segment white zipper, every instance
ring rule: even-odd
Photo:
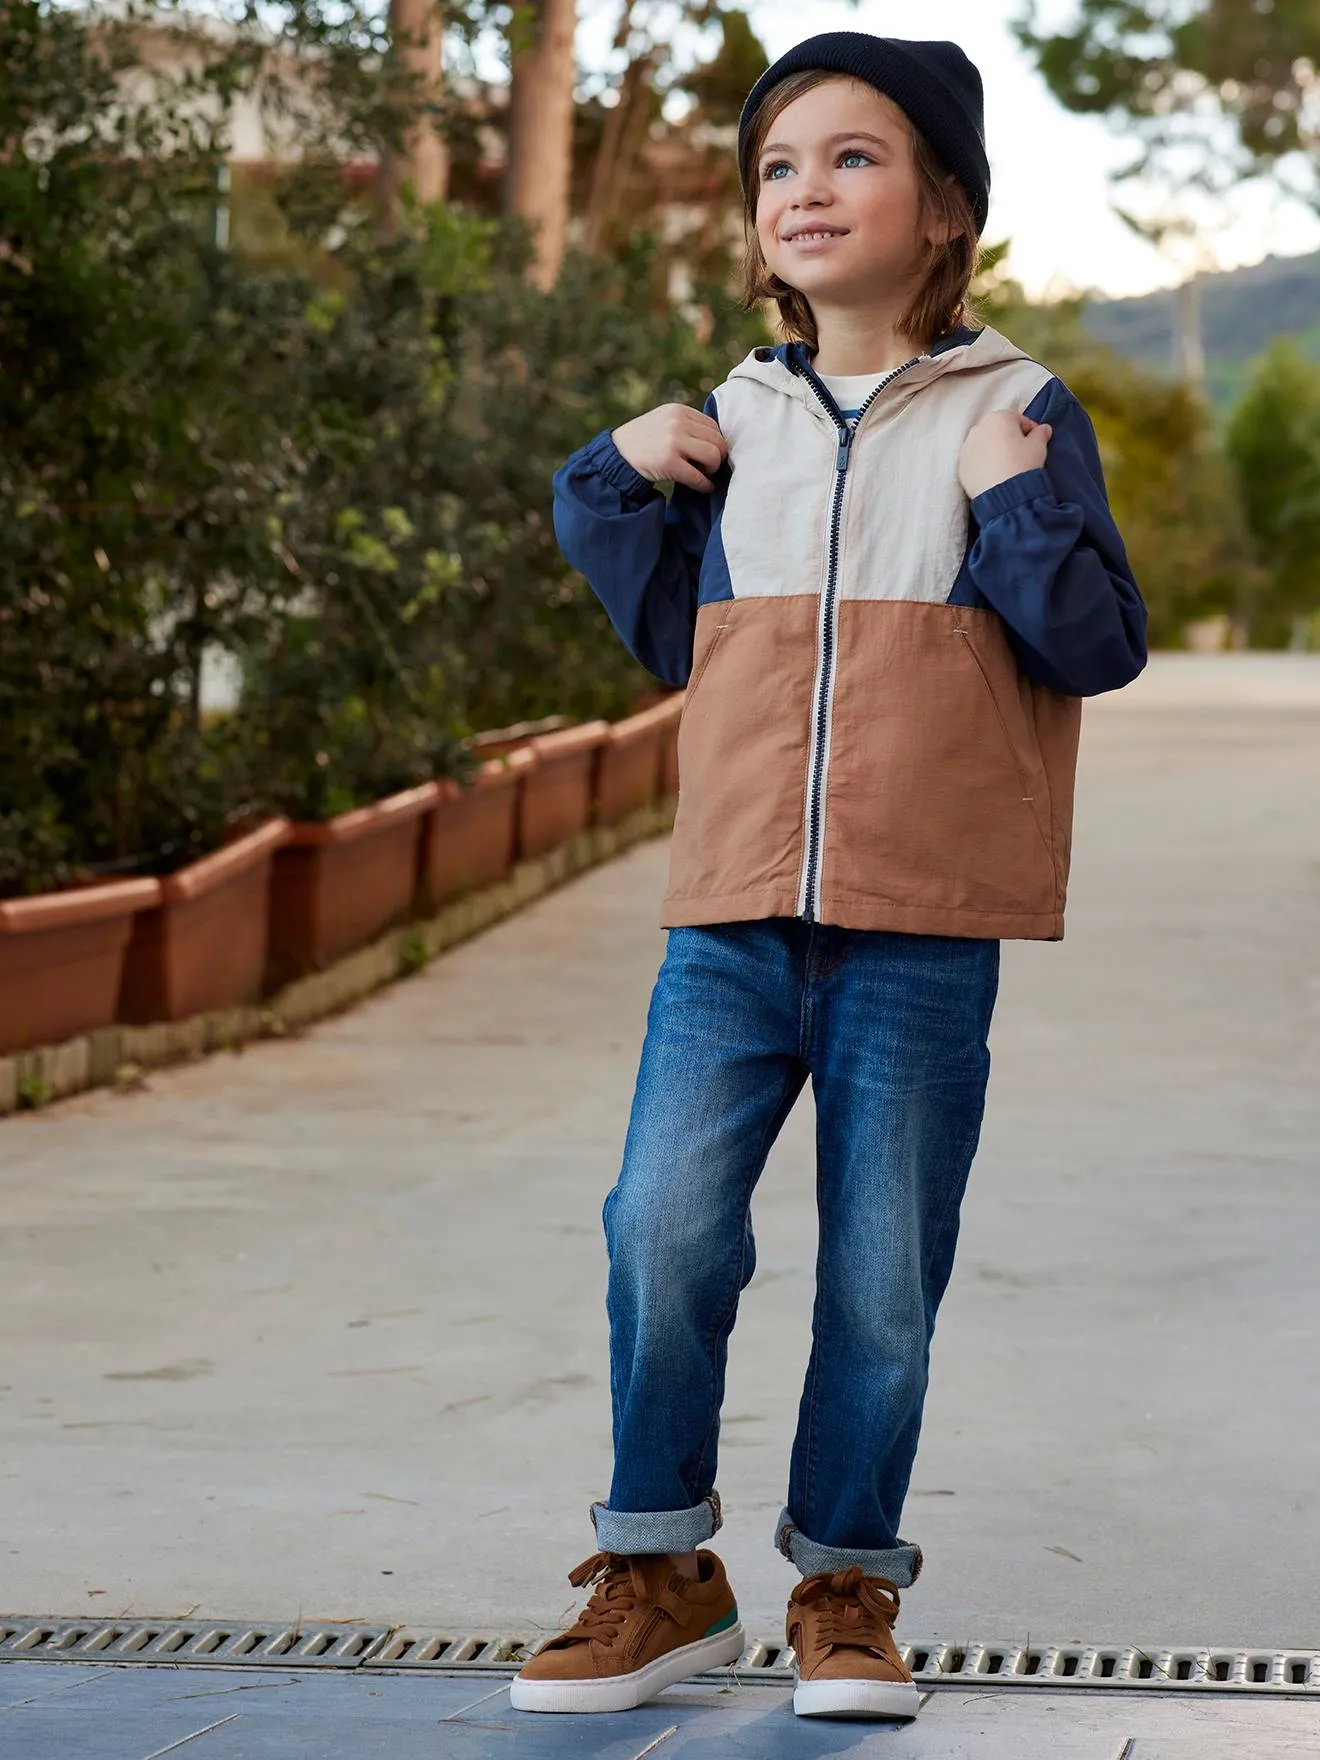
[[[823,850],[827,785],[838,653],[838,566],[842,535],[842,517],[848,465],[855,436],[868,409],[889,384],[926,356],[915,357],[889,373],[877,384],[860,409],[853,428],[848,427],[827,389],[807,363],[800,369],[836,425],[838,436],[828,544],[827,576],[819,607],[817,664],[812,696],[811,732],[804,811],[804,845],[796,914],[807,921],[817,920],[820,902],[821,855]]]

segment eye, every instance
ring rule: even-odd
[[[781,168],[792,169],[787,161],[779,160],[763,166],[761,175],[763,181],[781,181],[774,174]],[[850,159],[858,159],[868,163],[873,163],[870,155],[861,149],[846,149],[839,156],[840,163]]]

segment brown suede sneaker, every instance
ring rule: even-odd
[[[594,1581],[596,1590],[572,1627],[543,1644],[510,1684],[513,1708],[533,1712],[595,1712],[631,1709],[691,1674],[736,1661],[746,1645],[737,1607],[722,1562],[711,1550],[698,1550],[699,1578],[690,1579],[677,1572],[667,1556],[597,1553],[570,1572],[569,1580],[578,1589]]]
[[[792,1706],[798,1715],[864,1718],[914,1718],[919,1710],[919,1692],[895,1645],[892,1630],[901,1603],[897,1587],[885,1577],[866,1577],[856,1564],[844,1571],[807,1576],[798,1584],[789,1600],[786,1623],[787,1642],[795,1653],[799,1677]]]

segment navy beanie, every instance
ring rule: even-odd
[[[739,123],[738,152],[740,175],[749,125],[769,90],[790,74],[816,68],[857,78],[891,98],[926,137],[970,198],[979,236],[988,214],[990,171],[984,140],[983,89],[978,68],[954,42],[920,41],[878,37],[863,32],[837,31],[815,35],[787,51],[759,77],[744,103]]]

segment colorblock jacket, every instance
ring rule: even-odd
[[[1108,506],[1094,429],[1064,383],[992,328],[956,330],[879,382],[850,428],[798,342],[754,349],[704,403],[729,445],[711,493],[676,485],[669,501],[600,433],[566,461],[553,478],[555,531],[565,558],[590,581],[631,654],[663,681],[688,687],[679,733],[680,790],[662,927],[786,916],[864,929],[979,937],[1062,938],[1081,697],[1123,687],[1144,667],[1146,612]],[[985,413],[1008,407],[1053,425],[1046,464],[968,499],[956,476],[965,435]]]

